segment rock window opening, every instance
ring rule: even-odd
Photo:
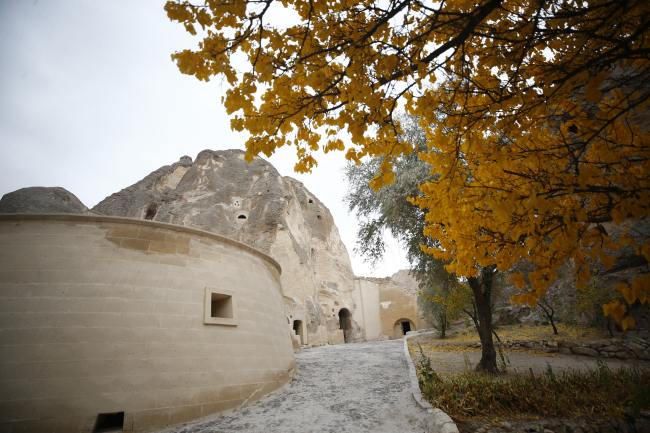
[[[295,320],[293,323],[293,331],[294,329],[296,335],[299,336],[300,340],[300,344],[303,345],[305,344],[304,339],[304,329],[303,324],[301,320]]]
[[[349,310],[343,307],[338,313],[339,317],[339,329],[343,330],[344,334],[344,340],[346,343],[349,342],[349,338],[352,331],[352,323],[351,314]]]
[[[145,219],[148,220],[153,220],[157,212],[157,206],[155,202],[153,203],[151,203],[148,207],[145,214]]]
[[[319,219],[320,221],[321,217],[320,215],[319,215],[317,215],[317,219]]]
[[[312,201],[314,200],[310,199],[308,201],[310,204],[314,202]]]
[[[247,221],[249,215],[247,211],[239,211],[235,213],[235,221],[239,224],[245,224]]]
[[[112,413],[98,414],[96,422],[92,433],[108,432],[123,431],[124,417],[124,412],[120,412],[116,413]]]
[[[228,295],[216,293],[212,293],[211,302],[211,317],[216,318],[233,318],[232,297]]]

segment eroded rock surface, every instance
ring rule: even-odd
[[[343,342],[343,334],[340,324],[345,322],[345,340],[350,341],[362,341],[364,337],[362,326],[354,321],[354,316],[349,320],[339,318],[339,311],[346,309],[353,313],[357,306],[351,293],[355,290],[354,276],[348,254],[328,209],[298,180],[281,176],[273,166],[262,158],[255,158],[249,165],[244,159],[244,152],[237,150],[214,151],[207,150],[200,152],[194,163],[188,156],[173,164],[160,168],[135,184],[106,198],[92,209],[103,214],[135,218],[143,218],[186,226],[220,234],[250,245],[274,257],[282,265],[282,281],[287,315],[290,321],[300,320],[303,334],[303,343]]]
[[[30,187],[20,189],[10,193],[5,194],[0,201],[0,213],[64,213],[81,214],[86,212],[87,208],[75,195],[63,188],[59,187]]]

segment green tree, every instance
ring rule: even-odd
[[[425,252],[423,248],[435,248],[439,242],[435,239],[424,235],[424,229],[427,224],[425,211],[412,204],[412,198],[423,195],[419,186],[432,178],[431,167],[416,155],[426,149],[426,135],[416,116],[402,116],[400,119],[404,133],[399,137],[403,146],[412,146],[414,151],[398,157],[394,162],[394,182],[376,191],[367,185],[376,175],[378,169],[383,163],[383,157],[370,158],[359,164],[348,164],[344,172],[350,186],[344,200],[348,205],[350,212],[354,212],[359,222],[358,241],[355,252],[364,256],[373,267],[382,258],[385,251],[385,231],[389,232],[405,246],[412,273],[418,281],[421,295],[418,301],[434,326],[444,337],[448,322],[452,320],[462,311],[468,314],[476,326],[482,343],[483,356],[477,368],[496,372],[496,357],[492,337],[491,302],[497,268],[483,269],[478,277],[472,277],[462,285],[457,276],[446,269],[448,263]]]

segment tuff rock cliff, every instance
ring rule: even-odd
[[[304,321],[309,344],[327,343],[329,334],[338,331],[341,321],[337,313],[344,307],[353,313],[357,306],[352,293],[355,289],[354,276],[348,254],[328,209],[299,181],[279,174],[271,164],[259,157],[249,164],[244,160],[244,152],[237,150],[214,151],[207,150],[200,152],[194,163],[189,156],[153,172],[139,182],[108,197],[92,209],[106,215],[148,219],[191,227],[223,235],[252,246],[274,257],[282,266],[282,283],[288,319]],[[347,342],[363,340],[363,329],[353,320],[344,320],[349,328],[345,333]]]

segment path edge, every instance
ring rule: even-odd
[[[439,431],[441,433],[460,433],[456,425],[453,421],[445,412],[438,408],[433,408],[433,406],[423,398],[419,384],[415,367],[408,348],[408,339],[420,334],[415,334],[403,337],[404,345],[404,351],[409,370],[409,375],[412,394],[418,405],[429,413],[433,415],[435,424],[442,426]]]

